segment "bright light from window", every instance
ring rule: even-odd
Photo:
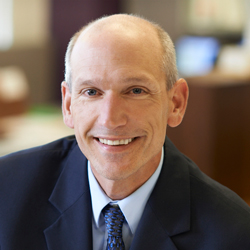
[[[0,50],[7,50],[12,46],[13,42],[13,0],[0,0]]]

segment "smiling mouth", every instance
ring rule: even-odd
[[[130,143],[135,139],[133,138],[118,140],[111,140],[99,138],[99,142],[103,143],[102,144],[115,146],[122,145],[126,145]]]

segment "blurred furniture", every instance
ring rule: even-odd
[[[30,94],[29,98],[31,103],[33,104],[54,103],[56,98],[56,93],[60,93],[60,82],[55,82],[54,75],[56,70],[55,59],[55,51],[53,43],[49,43],[45,45],[40,47],[21,48],[15,47],[6,51],[0,51],[0,67],[5,67],[14,65],[23,71],[27,79]]]
[[[20,68],[13,66],[6,67],[0,68],[0,119],[7,116],[14,115],[22,113],[27,109],[29,90],[27,81],[26,77],[24,73]]]
[[[190,91],[190,97],[186,114],[182,123],[179,127],[173,129],[169,127],[167,132],[168,136],[183,153],[196,162],[200,169],[211,177],[233,190],[237,193],[250,204],[250,78],[246,76],[223,75],[214,73],[203,77],[194,77],[186,79],[189,85]]]

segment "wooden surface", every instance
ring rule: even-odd
[[[20,114],[25,112],[28,108],[28,100],[19,100],[10,102],[4,101],[0,99],[0,120],[1,118],[2,117],[11,116]]]
[[[190,95],[187,112],[183,121],[179,127],[173,129],[169,128],[167,133],[170,138],[181,151],[197,163],[200,169],[211,177],[233,190],[249,203],[250,201],[250,80],[245,77],[223,77],[210,76],[206,77],[196,77],[187,79],[190,90]]]

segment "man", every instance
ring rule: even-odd
[[[57,250],[99,249],[164,250],[221,250],[250,249],[250,209],[236,194],[204,175],[195,164],[179,152],[169,140],[165,139],[167,126],[175,127],[181,123],[187,105],[188,87],[184,79],[177,79],[177,74],[173,44],[167,34],[158,26],[138,17],[127,15],[115,15],[105,17],[91,23],[74,35],[69,44],[66,55],[66,67],[65,80],[62,84],[63,115],[65,124],[75,130],[75,137],[68,137],[38,148],[27,150],[4,157],[0,161],[0,240],[1,250],[38,250],[42,249]]]

